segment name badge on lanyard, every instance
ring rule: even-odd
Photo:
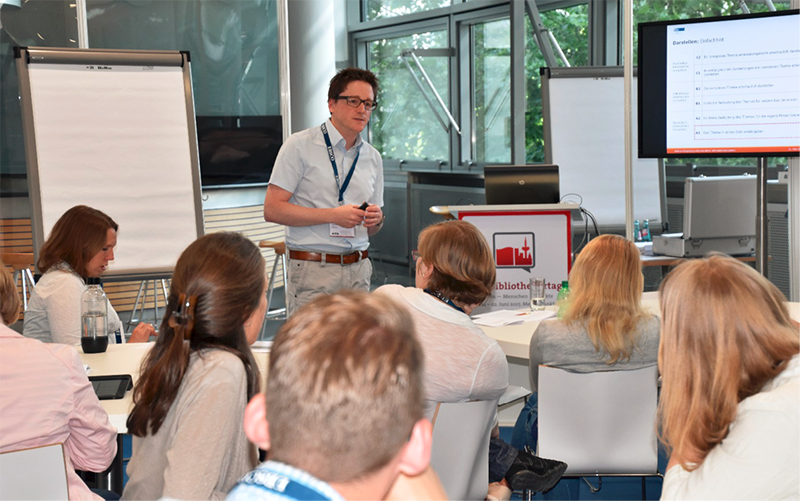
[[[321,128],[326,144],[330,162],[332,167],[338,190],[338,200],[340,205],[344,204],[344,193],[348,187],[356,168],[360,153],[360,149],[359,149],[343,184],[341,184],[334,152],[325,123],[322,123]]]
[[[327,148],[331,165],[337,185],[338,191],[338,201],[340,206],[344,204],[344,193],[348,187],[356,167],[360,154],[360,149],[357,153],[343,184],[340,181],[337,164],[335,158],[334,150],[331,143],[325,122],[323,123],[321,129]],[[355,238],[355,227],[349,228],[342,227],[335,224],[329,224],[330,237]]]

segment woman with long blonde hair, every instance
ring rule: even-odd
[[[534,393],[517,420],[511,444],[518,448],[527,445],[536,449],[538,425],[538,365],[545,365],[582,373],[612,370],[634,370],[656,365],[659,339],[659,319],[642,308],[643,278],[639,251],[631,241],[616,235],[602,235],[590,241],[577,257],[569,277],[571,293],[563,320],[554,319],[542,321],[531,338],[529,375]]]
[[[784,297],[776,287],[753,269],[727,256],[715,255],[704,259],[692,260],[679,266],[667,276],[661,286],[662,334],[659,356],[659,367],[663,377],[659,407],[660,435],[671,456],[663,486],[662,498],[670,500],[687,499],[747,500],[794,499],[800,498],[800,356],[800,338],[797,325],[789,316]]]

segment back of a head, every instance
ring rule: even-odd
[[[184,250],[177,262],[173,276],[165,315],[161,327],[161,334],[170,333],[169,318],[178,306],[179,295],[184,294],[187,299],[193,296],[197,298],[190,345],[194,350],[206,344],[236,347],[244,335],[243,323],[257,307],[264,293],[265,277],[265,262],[259,250],[250,240],[238,233],[220,232],[201,237]]]
[[[738,402],[760,391],[766,383],[782,371],[800,348],[800,337],[789,316],[784,296],[775,286],[749,266],[725,255],[713,255],[707,258],[687,261],[675,268],[664,280],[660,288],[662,327],[659,365],[663,378],[660,408],[664,436],[672,447],[688,445],[704,455],[726,435],[728,426],[734,419]]]
[[[3,324],[10,325],[17,321],[19,317],[20,306],[21,302],[12,276],[1,260],[0,262],[0,320]]]
[[[271,440],[270,458],[300,468],[329,483],[352,481],[365,477],[387,465],[407,442],[416,422],[423,417],[422,351],[414,335],[410,315],[389,299],[381,295],[362,292],[341,292],[331,295],[319,296],[295,313],[279,331],[272,346],[267,384],[267,416]]]
[[[480,230],[471,223],[461,220],[447,220],[427,227],[419,234],[418,249],[421,259],[434,267],[427,285],[429,289],[440,292],[449,298],[469,304],[480,304],[492,293],[496,278],[496,271],[492,251]]]
[[[264,293],[265,277],[265,262],[258,248],[244,236],[236,233],[220,232],[201,237],[186,248],[177,261],[164,316],[155,345],[143,361],[141,376],[134,391],[135,406],[128,419],[128,429],[137,436],[146,436],[149,432],[157,433],[176,395],[189,362],[189,350],[195,351],[207,348],[218,348],[226,350],[238,356],[245,366],[248,379],[248,398],[258,391],[258,371],[245,334],[244,323],[257,308]]]
[[[87,206],[79,205],[69,209],[60,217],[53,227],[39,254],[37,266],[41,273],[45,273],[53,266],[61,262],[65,262],[80,276],[86,277],[86,263],[105,245],[108,229],[118,230],[118,224],[103,212]]]
[[[630,241],[620,236],[607,234],[593,238],[578,255],[569,277],[570,295],[573,305],[592,304],[615,304],[628,306],[632,309],[640,304],[640,299],[643,289],[643,279],[640,255],[635,245]]]
[[[575,321],[584,322],[596,348],[605,352],[610,356],[610,363],[629,358],[636,342],[633,338],[637,324],[646,314],[641,307],[641,297],[643,290],[643,278],[640,255],[637,248],[631,241],[616,235],[602,235],[590,241],[578,255],[569,277],[570,299],[564,321],[568,323]]]

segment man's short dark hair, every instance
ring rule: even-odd
[[[368,83],[373,88],[374,99],[377,99],[379,87],[379,83],[378,79],[371,71],[353,67],[350,67],[339,71],[330,81],[328,96],[329,101],[335,99],[342,94],[350,83],[356,81],[362,81]]]

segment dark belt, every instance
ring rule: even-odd
[[[339,264],[346,265],[358,262],[367,258],[369,254],[367,250],[354,252],[345,254],[339,254],[323,253],[289,250],[289,259],[308,261],[322,262],[324,257],[325,263]]]

